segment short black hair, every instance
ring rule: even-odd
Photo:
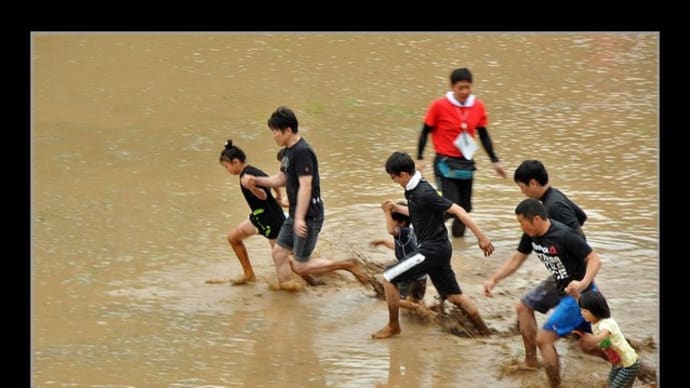
[[[515,183],[523,183],[527,185],[531,179],[535,179],[541,186],[545,186],[549,181],[548,173],[543,163],[538,160],[524,160],[516,169],[514,173],[514,179]]]
[[[473,81],[473,77],[471,71],[467,68],[458,68],[460,69],[455,69],[450,75],[450,79],[451,85],[453,85],[458,82],[461,81],[466,81],[470,83],[474,82]]]
[[[515,215],[521,215],[525,218],[529,220],[533,220],[535,216],[538,216],[544,220],[548,219],[547,212],[542,202],[535,199],[529,198],[520,202],[517,206],[515,210]]]
[[[402,172],[406,172],[412,176],[415,172],[415,165],[414,161],[409,154],[402,152],[396,151],[391,154],[387,160],[385,165],[385,169],[388,174],[392,174],[397,176],[401,174]]]
[[[277,129],[281,130],[283,132],[288,128],[290,128],[292,133],[298,133],[298,121],[294,112],[289,108],[285,106],[280,106],[272,113],[267,122],[268,127],[272,130]]]

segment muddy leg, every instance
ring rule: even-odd
[[[539,330],[537,337],[537,343],[543,359],[546,373],[551,388],[555,388],[559,386],[561,382],[560,377],[560,368],[559,357],[555,347],[555,343],[559,338],[556,332],[545,330]]]
[[[389,318],[387,325],[372,335],[372,339],[385,339],[401,333],[401,329],[399,321],[400,296],[398,288],[388,281],[384,279],[383,282],[387,303]]]
[[[246,284],[244,283],[256,281],[256,278],[251,264],[248,255],[245,245],[243,243],[243,239],[251,236],[256,233],[256,229],[249,220],[244,220],[227,234],[227,241],[235,253],[243,269],[243,275],[237,278],[230,280],[233,285]],[[206,281],[206,283],[224,283],[226,280],[211,279]]]
[[[477,308],[470,298],[463,294],[456,294],[452,295],[448,295],[447,299],[465,312],[473,323],[479,334],[484,335],[489,335],[490,331],[489,329],[483,320]]]
[[[517,316],[518,314],[519,327],[522,338],[525,351],[525,366],[529,368],[538,368],[537,355],[537,344],[536,340],[537,336],[537,326],[536,319],[534,315],[534,311],[520,302],[516,305]]]

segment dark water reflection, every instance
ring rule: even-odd
[[[422,118],[429,103],[446,90],[448,73],[455,67],[469,66],[475,74],[475,91],[488,105],[491,135],[509,175],[524,158],[540,158],[549,170],[552,181],[590,214],[585,231],[604,263],[598,280],[626,334],[633,338],[658,337],[658,35],[654,33],[471,34],[467,33],[149,34],[35,34],[32,38],[32,382],[34,386],[184,387],[267,386],[521,386],[519,381],[501,378],[496,370],[502,359],[521,354],[519,340],[464,340],[412,321],[404,321],[404,335],[392,341],[374,342],[368,336],[386,321],[384,302],[369,297],[345,274],[329,288],[293,295],[271,292],[264,283],[275,275],[266,241],[257,237],[246,242],[261,282],[245,287],[209,286],[203,280],[237,273],[240,267],[224,239],[227,231],[249,212],[235,181],[217,163],[224,140],[231,137],[249,155],[249,162],[267,171],[276,170],[276,147],[264,122],[275,107],[285,103],[297,111],[303,134],[319,154],[327,219],[317,251],[321,256],[342,256],[354,250],[379,261],[389,260],[389,252],[367,248],[369,239],[386,236],[379,204],[386,198],[402,198],[402,192],[383,171],[383,163],[393,149],[414,152]],[[496,178],[483,151],[479,154],[473,215],[498,248],[494,258],[482,259],[473,237],[454,240],[456,269],[464,290],[473,296],[486,316],[511,321],[513,300],[545,272],[535,259],[498,287],[512,293],[489,300],[481,296],[481,282],[514,250],[520,232],[512,211],[522,197],[513,180]]]

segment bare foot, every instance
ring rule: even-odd
[[[372,335],[373,340],[374,339],[383,339],[391,337],[395,335],[400,335],[401,331],[400,327],[394,328],[396,329],[390,327],[389,324],[382,329]]]
[[[250,282],[255,282],[256,280],[257,279],[253,276],[249,277],[242,276],[234,279],[229,280],[233,286],[242,285],[246,284]]]
[[[505,371],[510,373],[523,372],[530,372],[537,371],[540,366],[539,363],[533,364],[531,363],[529,364],[525,362],[521,362],[517,361],[519,362],[514,362],[513,364],[506,366]]]
[[[323,285],[327,284],[322,280],[317,278],[312,275],[303,275],[302,278],[308,285],[313,287]]]
[[[301,282],[294,279],[289,280],[285,281],[278,284],[271,284],[270,288],[275,291],[283,291],[294,292],[303,291],[305,288],[304,283]]]
[[[514,372],[523,371],[536,371],[539,369],[536,367],[529,366],[521,363],[520,364],[512,365],[510,366],[509,370]]]
[[[207,284],[219,284],[226,283],[230,280],[228,279],[209,279],[204,282]]]

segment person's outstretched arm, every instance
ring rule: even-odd
[[[476,237],[478,241],[480,249],[484,252],[485,256],[489,256],[493,253],[494,249],[493,245],[491,241],[481,230],[470,215],[461,207],[454,202],[447,212],[454,215],[470,229]]]
[[[491,277],[484,282],[484,293],[486,296],[493,297],[491,290],[503,279],[514,273],[524,262],[528,255],[515,250],[512,256],[501,265],[491,276]]]

